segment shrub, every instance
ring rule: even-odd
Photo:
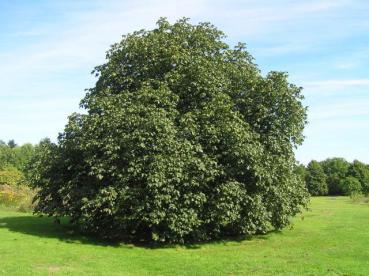
[[[0,185],[10,185],[12,186],[21,185],[25,183],[25,178],[22,172],[21,173],[18,169],[11,167],[7,167],[1,170],[0,171]]]
[[[33,162],[34,170],[31,178],[34,186],[38,188],[36,212],[58,217],[66,215],[86,230],[106,238],[127,238],[135,240],[163,242],[182,242],[192,240],[207,240],[228,235],[241,235],[267,232],[271,226],[279,229],[289,224],[289,218],[299,212],[306,203],[308,197],[304,184],[294,172],[294,148],[303,142],[302,133],[306,119],[306,111],[301,102],[301,88],[289,83],[285,73],[271,72],[264,78],[241,43],[233,50],[222,41],[224,34],[206,22],[191,26],[185,18],[173,25],[161,18],[157,29],[150,31],[143,30],[125,36],[107,52],[107,64],[96,67],[94,72],[99,78],[94,88],[90,89],[80,105],[86,109],[86,114],[73,114],[56,144],[44,140]]]
[[[354,193],[350,195],[350,198],[353,203],[363,203],[368,204],[369,202],[369,196],[366,196],[360,193]]]
[[[0,205],[17,208],[18,210],[23,211],[29,211],[33,210],[34,205],[33,203],[34,191],[28,187],[24,186],[2,185],[0,185]]]

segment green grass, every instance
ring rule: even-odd
[[[0,208],[0,274],[9,275],[58,275],[69,274],[110,275],[369,275],[369,204],[352,203],[348,198],[327,198],[313,198],[310,211],[296,217],[292,228],[247,240],[219,242],[164,248],[147,248],[124,244],[118,245],[108,245],[74,233],[70,227],[54,224],[50,218],[40,218]]]

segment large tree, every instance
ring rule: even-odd
[[[306,120],[306,109],[302,104],[301,88],[289,83],[285,72],[272,72],[263,77],[242,43],[231,49],[223,40],[225,35],[209,23],[192,25],[184,18],[172,25],[164,19],[159,19],[157,28],[150,31],[142,30],[126,35],[107,52],[107,62],[93,70],[98,79],[95,87],[89,91],[81,103],[87,114],[72,114],[56,145],[45,141],[35,163],[34,185],[39,189],[37,212],[57,217],[66,215],[86,230],[104,237],[163,242],[181,242],[191,240],[206,240],[227,235],[263,233],[273,228],[279,229],[289,224],[289,218],[299,212],[308,198],[303,182],[294,172],[295,161],[293,149],[303,141],[302,133]]]

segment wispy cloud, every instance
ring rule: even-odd
[[[135,30],[139,28],[152,28],[156,20],[161,16],[168,14],[171,20],[177,19],[183,16],[194,16],[202,10],[202,1],[196,1],[192,0],[180,3],[176,3],[172,1],[165,0],[163,1],[139,1],[132,3],[113,1],[109,5],[101,6],[99,10],[73,12],[66,25],[50,26],[44,26],[43,33],[48,33],[49,35],[43,39],[26,47],[25,51],[17,52],[21,55],[14,61],[14,55],[10,56],[13,60],[10,67],[6,68],[6,71],[16,71],[27,68],[36,69],[64,69],[72,67],[81,68],[82,66],[94,64],[98,61],[102,62],[105,56],[105,52],[111,44],[119,40],[121,35]],[[26,34],[30,36],[40,34],[31,30],[27,32],[22,32],[19,34]]]
[[[153,28],[158,17],[167,16],[172,21],[184,16],[193,17],[202,12],[204,2],[192,0],[184,2],[150,0],[129,2],[125,1],[94,1],[90,8],[84,8],[70,2],[54,2],[52,10],[57,10],[61,18],[57,23],[47,20],[42,24],[27,26],[29,19],[23,16],[30,14],[33,19],[32,10],[25,11],[26,7],[19,6],[21,17],[15,19],[20,26],[26,26],[28,29],[21,29],[2,34],[0,40],[12,47],[0,47],[1,53],[0,80],[2,87],[0,93],[0,123],[2,127],[0,139],[7,139],[16,138],[18,142],[37,141],[44,136],[55,137],[57,133],[63,129],[68,114],[78,110],[78,104],[84,93],[84,89],[93,85],[94,78],[89,75],[93,67],[104,62],[105,52],[110,45],[118,41],[123,34],[142,28]],[[18,43],[24,39],[28,39],[22,46]],[[40,124],[45,127],[35,127]],[[51,8],[48,6],[39,8]]]
[[[325,91],[336,91],[354,87],[363,87],[368,88],[368,92],[369,90],[369,79],[328,79],[330,80],[310,81],[303,82],[303,86],[308,90],[313,90],[317,92],[317,93],[321,93]]]
[[[366,101],[366,98],[362,99],[347,100],[344,102],[340,101],[331,103],[326,103],[319,105],[318,104],[310,108],[309,119],[310,121],[314,121],[314,123],[320,122],[324,120],[332,120],[340,121],[343,119],[350,119],[354,122],[353,117],[360,119],[365,118],[369,118],[369,101]]]

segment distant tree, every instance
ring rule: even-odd
[[[34,148],[33,154],[30,160],[27,164],[26,169],[27,173],[26,176],[29,183],[33,188],[36,188],[36,182],[38,187],[48,184],[45,178],[46,174],[42,174],[41,167],[44,170],[54,174],[49,168],[56,166],[52,162],[52,152],[55,151],[55,144],[53,144],[49,138],[43,138]],[[46,190],[45,187],[42,188]]]
[[[0,169],[7,167],[11,167],[15,168],[23,173],[26,173],[26,168],[28,163],[32,157],[34,153],[34,146],[31,144],[26,144],[19,146],[11,147],[7,144],[3,143],[0,143]]]
[[[97,83],[81,102],[87,113],[72,115],[57,144],[45,143],[34,162],[36,169],[34,184],[38,189],[36,212],[56,217],[66,215],[85,230],[107,238],[127,237],[136,240],[163,242],[181,242],[193,240],[207,240],[224,236],[263,233],[272,227],[279,229],[289,224],[289,219],[301,210],[308,198],[305,186],[293,171],[295,161],[293,149],[303,141],[302,133],[306,120],[306,110],[302,103],[301,88],[289,83],[285,73],[273,71],[263,77],[242,43],[232,49],[223,40],[224,34],[208,23],[192,25],[184,18],[173,25],[161,18],[157,28],[151,31],[142,30],[125,36],[107,52],[107,64],[96,67]]]
[[[22,145],[15,148],[13,148],[14,154],[14,162],[12,165],[14,166],[25,173],[26,173],[28,163],[29,163],[34,154],[35,148],[32,144],[28,143]]]
[[[0,144],[0,169],[4,167],[13,165],[14,161],[14,153],[10,147],[6,144]]]
[[[348,175],[354,177],[359,180],[360,183],[362,188],[362,192],[365,194],[369,194],[369,169],[367,165],[357,160],[354,160],[352,164],[350,164],[350,166],[348,170]]]
[[[328,187],[328,191],[329,195],[341,195],[344,193],[341,189],[340,181],[345,178],[348,174],[348,170],[350,166],[350,163],[348,162],[343,158],[328,158],[320,163],[323,169],[326,176],[326,179]]]
[[[11,140],[9,140],[7,144],[10,148],[15,148],[17,145],[13,139]]]
[[[344,195],[350,195],[360,193],[362,192],[362,188],[360,182],[357,178],[350,176],[347,177],[342,179],[340,182],[341,189]]]
[[[312,160],[308,165],[306,171],[307,171],[306,176],[306,182],[307,188],[310,194],[313,195],[325,195],[328,193],[328,189],[326,181],[326,177],[324,171],[319,162]]]
[[[305,182],[306,174],[307,174],[306,167],[302,164],[297,164],[294,170],[297,175]]]

